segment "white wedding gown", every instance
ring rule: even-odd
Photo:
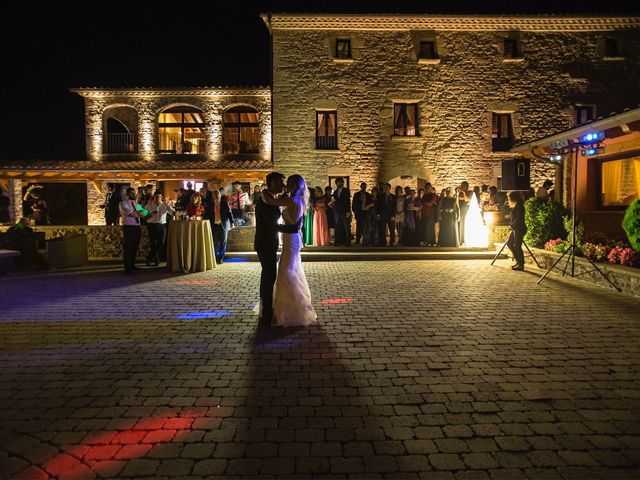
[[[275,324],[285,327],[296,326],[306,326],[317,322],[317,315],[311,303],[311,295],[301,261],[302,235],[298,232],[293,234],[283,233],[283,240],[282,253],[280,258],[275,286],[274,305],[274,312]],[[302,213],[302,205],[298,204],[294,207],[287,207],[282,211],[282,216],[286,224],[296,224]]]

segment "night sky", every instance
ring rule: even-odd
[[[0,22],[2,41],[2,85],[0,93],[3,107],[0,160],[33,159],[84,159],[84,114],[82,97],[68,92],[70,87],[226,86],[269,85],[269,46],[268,31],[259,16],[260,12],[397,13],[446,13],[525,14],[529,13],[620,14],[640,14],[639,2],[623,1],[600,2],[511,0],[473,2],[469,1],[337,2],[210,0],[206,2],[174,2],[173,10],[166,2],[93,2],[63,1],[36,2],[11,0],[3,6]]]

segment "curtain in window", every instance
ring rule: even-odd
[[[611,161],[602,163],[602,188],[603,198],[602,202],[604,206],[610,206],[619,204],[620,200],[622,177],[622,161]]]
[[[415,105],[407,105],[406,108],[407,117],[406,130],[405,135],[410,136],[416,136],[416,113],[417,109]]]
[[[320,136],[324,136],[324,134],[326,126],[326,114],[322,113],[318,113],[320,114],[317,114],[318,118],[317,127],[317,135]]]
[[[327,122],[328,126],[328,136],[335,137],[336,135],[336,116],[333,114],[325,114],[325,118]]]
[[[407,107],[404,105],[395,105],[394,110],[394,133],[397,135],[402,135],[404,134],[403,127],[401,124],[400,120],[402,111]]]

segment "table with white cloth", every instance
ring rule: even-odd
[[[167,269],[171,272],[200,272],[210,270],[216,267],[211,226],[209,220],[177,220],[169,222],[167,244]]]

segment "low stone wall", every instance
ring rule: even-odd
[[[45,233],[45,238],[50,239],[73,233],[87,235],[88,254],[89,260],[103,260],[112,259],[116,260],[122,258],[122,230],[120,226],[38,226],[34,227],[34,231]],[[255,231],[255,227],[240,227],[230,230],[228,238],[228,251],[252,251]],[[144,257],[149,248],[147,229],[142,227],[142,237],[137,257]],[[6,231],[10,226],[0,226],[0,232]]]
[[[623,293],[640,297],[640,268],[635,268],[599,262],[595,264],[616,284],[621,288]],[[583,274],[581,273],[593,270],[591,264],[584,258],[576,257],[575,264],[575,273],[580,274],[577,279],[609,288],[611,288],[607,281],[596,271]],[[546,271],[562,255],[558,253],[532,247],[532,251],[542,268]],[[557,265],[564,269],[566,262],[566,257]],[[534,265],[533,261],[529,256],[525,256],[526,263]],[[561,271],[554,269],[555,274],[561,274]]]

